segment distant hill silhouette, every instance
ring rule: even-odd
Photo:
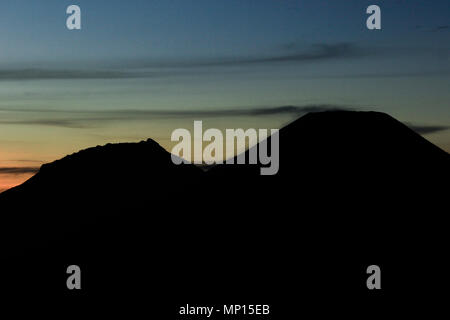
[[[446,213],[443,208],[448,190],[450,156],[398,121],[383,113],[369,112],[330,111],[305,115],[280,130],[280,170],[276,176],[259,176],[260,165],[216,165],[206,172],[193,165],[174,165],[168,152],[151,139],[138,143],[114,144],[87,149],[43,166],[37,174],[22,185],[0,194],[2,251],[7,260],[5,274],[26,275],[31,264],[35,273],[43,274],[34,285],[52,292],[65,291],[65,266],[74,263],[87,270],[89,284],[85,290],[90,298],[125,295],[123,299],[149,294],[155,299],[186,302],[188,298],[204,300],[209,296],[241,298],[252,297],[280,301],[287,316],[295,304],[286,290],[286,284],[296,286],[301,293],[308,293],[304,301],[314,310],[320,309],[316,300],[323,292],[330,294],[343,290],[339,299],[326,302],[335,307],[345,299],[368,308],[365,292],[365,267],[376,262],[388,270],[391,298],[412,288],[425,287],[440,277],[432,272],[435,265],[445,266],[442,252],[445,235],[441,230]],[[427,282],[408,283],[416,267],[407,268],[412,264],[427,274]],[[8,276],[12,286],[19,288],[27,287],[28,279]],[[419,299],[410,290],[411,299]]]
[[[50,190],[63,193],[90,190],[99,193],[115,190],[125,190],[134,186],[145,187],[153,181],[153,185],[160,180],[176,179],[179,175],[187,177],[202,173],[195,165],[174,165],[169,153],[153,140],[149,139],[138,143],[129,143],[109,144],[87,149],[65,157],[52,163],[44,164],[37,174],[20,186],[5,193],[9,197],[13,197],[17,194],[29,192],[35,193],[44,193]]]

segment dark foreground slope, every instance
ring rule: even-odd
[[[3,287],[20,293],[35,292],[40,296],[53,295],[84,308],[86,301],[118,301],[118,307],[133,306],[128,312],[151,309],[155,318],[176,318],[176,306],[188,303],[268,303],[274,306],[274,319],[281,319],[311,311],[320,316],[343,315],[367,318],[390,307],[402,314],[407,306],[420,302],[423,306],[427,297],[438,303],[443,297],[436,294],[447,269],[444,244],[447,239],[444,221],[448,189],[450,156],[389,116],[379,113],[347,112],[326,112],[306,115],[280,130],[280,170],[276,176],[259,176],[259,165],[218,165],[206,173],[191,165],[174,166],[167,152],[151,140],[137,144],[119,144],[89,149],[44,166],[37,175],[21,186],[0,195],[1,221],[1,241],[6,279]],[[79,292],[67,291],[65,267],[77,263],[83,269],[83,289]],[[376,263],[382,268],[383,288],[380,292],[367,291],[365,268]],[[32,286],[29,277],[31,267],[33,271]]]

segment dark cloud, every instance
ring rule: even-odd
[[[74,120],[66,119],[38,119],[36,120],[0,120],[0,124],[5,125],[31,125],[52,126],[78,129],[87,128],[91,127],[87,123],[83,123],[83,119],[72,119]],[[89,120],[88,118],[84,120]]]
[[[302,43],[289,43],[280,46],[281,50],[274,51],[264,55],[242,57],[223,57],[215,59],[211,58],[196,59],[174,60],[161,61],[146,59],[136,59],[132,61],[121,61],[121,67],[134,68],[182,68],[236,66],[241,66],[257,64],[278,63],[290,63],[312,62],[333,59],[353,58],[368,55],[370,51],[360,47],[356,43],[344,42],[341,43],[324,44],[316,44],[305,47]],[[109,65],[115,66],[114,62]]]
[[[420,25],[416,25],[416,29],[420,29],[426,32],[434,32],[445,31],[450,29],[450,26],[448,25],[441,25],[433,27],[425,27]]]
[[[430,134],[442,131],[448,130],[449,128],[448,126],[444,126],[428,125],[427,126],[421,125],[407,124],[409,128],[422,135]]]
[[[340,43],[336,44],[320,44],[314,45],[307,50],[301,50],[292,48],[291,53],[287,54],[276,55],[265,57],[256,57],[244,59],[239,59],[228,61],[224,61],[220,64],[227,65],[248,64],[279,62],[301,62],[316,61],[340,58],[350,58],[365,55],[365,51],[351,43]]]
[[[318,104],[316,105],[295,106],[291,105],[278,107],[256,108],[242,108],[224,109],[202,110],[122,110],[100,111],[64,111],[54,112],[57,116],[53,118],[14,120],[0,120],[0,124],[7,125],[31,125],[50,126],[79,129],[92,128],[108,122],[135,121],[139,121],[157,119],[210,118],[227,117],[262,116],[271,115],[286,115],[299,116],[309,112],[318,112],[332,110],[349,110],[345,106]],[[41,110],[21,110],[18,112],[27,113],[33,113],[41,112]],[[0,109],[0,111],[15,111],[12,109]],[[42,112],[51,113],[51,111],[43,109]],[[60,114],[66,114],[63,119]]]
[[[174,72],[173,68],[211,67],[249,65],[256,64],[298,62],[310,62],[341,58],[351,58],[365,55],[369,52],[352,43],[318,44],[306,47],[296,43],[282,45],[282,52],[278,54],[274,53],[269,53],[266,55],[243,57],[237,57],[210,59],[193,59],[165,61],[159,60],[137,59],[130,61],[119,61],[107,63],[99,62],[99,65],[103,65],[104,69],[96,70],[92,70],[82,69],[76,70],[28,68],[29,69],[8,69],[0,70],[0,81],[56,80],[97,79],[112,79],[145,78],[190,74],[191,71],[187,72],[180,69]],[[154,71],[142,70],[146,68],[159,68],[158,71]]]
[[[35,163],[41,163],[44,161],[40,160],[36,160],[24,159],[15,159],[11,160],[7,160],[5,161],[20,162]]]
[[[40,170],[39,169],[38,167],[0,167],[0,174],[4,174],[17,175],[32,173],[36,173]]]
[[[41,110],[18,110],[22,113],[33,113],[34,117],[36,112],[55,115],[55,118],[30,119],[18,120],[0,120],[0,124],[7,125],[26,125],[49,126],[76,129],[86,129],[99,127],[106,124],[129,121],[142,121],[168,119],[199,119],[212,118],[266,116],[289,115],[293,117],[299,117],[307,113],[341,110],[355,110],[355,108],[343,105],[323,104],[311,104],[300,106],[291,105],[272,107],[219,109],[203,110],[126,110],[94,111],[88,110],[60,111],[49,110],[45,109]],[[449,126],[435,125],[421,125],[406,123],[406,125],[419,134],[430,134],[446,130],[450,128]],[[13,109],[0,109],[0,111],[18,111]]]
[[[311,112],[335,111],[338,110],[350,110],[350,108],[345,106],[332,105],[324,104],[316,104],[318,105],[295,106],[286,106],[267,108],[263,108],[244,110],[245,114],[244,115],[262,115],[283,114],[287,114],[300,115]]]
[[[77,70],[57,70],[35,69],[11,69],[9,70],[0,70],[0,80],[16,81],[25,80],[53,80],[76,79],[114,79],[150,76],[148,73],[143,73],[115,71],[101,70],[97,71]]]
[[[346,109],[346,107],[329,105],[315,105],[297,106],[289,105],[287,106],[261,108],[242,108],[228,109],[206,110],[178,111],[144,111],[145,114],[172,118],[214,117],[221,117],[250,116],[279,115],[286,114],[299,115],[311,112],[318,112],[332,110],[339,110]],[[139,112],[137,113],[141,114],[143,113]]]
[[[373,79],[384,78],[397,78],[406,77],[410,78],[412,77],[435,76],[446,76],[450,74],[450,69],[441,68],[443,69],[435,70],[411,71],[397,71],[399,72],[386,71],[365,73],[343,74],[328,75],[316,76],[310,76],[310,78],[319,78],[337,79],[341,78],[345,79],[349,79],[356,78],[354,79],[363,78]]]
[[[55,118],[22,120],[0,120],[0,124],[7,125],[28,125],[49,126],[76,129],[84,129],[95,128],[109,123],[129,121],[144,121],[162,119],[194,119],[236,117],[266,116],[287,115],[294,117],[299,117],[310,112],[317,112],[341,110],[355,110],[354,108],[340,105],[322,104],[312,104],[301,106],[289,105],[276,107],[256,108],[240,108],[226,109],[204,110],[132,110],[88,111],[78,110],[74,111],[32,110],[21,110],[18,112],[27,113],[34,113],[38,112],[49,113],[53,112],[59,117]],[[421,125],[406,123],[406,125],[416,132],[423,135],[435,133],[449,129],[450,127],[439,125]],[[13,109],[0,109],[0,111],[13,111]],[[64,114],[64,119],[60,116]]]
[[[445,31],[449,29],[450,27],[449,25],[440,25],[442,26],[437,26],[431,29],[430,31],[434,32]]]

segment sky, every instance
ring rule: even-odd
[[[192,128],[194,120],[203,120],[204,127],[227,128],[279,128],[308,111],[333,109],[372,110],[385,112],[406,123],[446,151],[450,151],[450,2],[446,0],[423,1],[413,0],[366,1],[282,0],[38,0],[2,0],[0,4],[0,192],[26,180],[44,163],[53,161],[84,148],[113,142],[136,141],[152,138],[171,151],[170,133],[177,128]],[[73,3],[81,8],[82,30],[68,30],[66,26],[66,8]],[[381,30],[367,30],[366,25],[366,8],[373,3],[381,7]]]

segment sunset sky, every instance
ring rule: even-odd
[[[22,182],[33,174],[39,166],[84,148],[110,142],[135,141],[152,138],[171,151],[170,132],[179,127],[191,128],[194,120],[203,120],[205,127],[231,128],[244,127],[278,128],[308,111],[338,108],[383,111],[408,124],[443,149],[450,151],[450,61],[450,0],[421,1],[411,0],[368,1],[278,0],[53,0],[1,0],[0,5],[0,191]],[[80,5],[82,12],[82,30],[70,31],[66,28],[66,8],[72,4]],[[382,30],[371,31],[366,28],[366,8],[372,4],[380,5],[382,12]]]

